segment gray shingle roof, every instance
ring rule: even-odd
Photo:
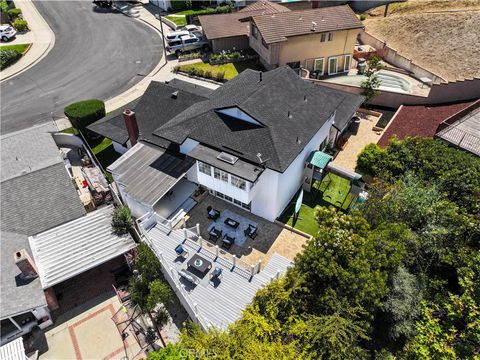
[[[169,142],[152,134],[155,129],[165,123],[171,118],[196,102],[206,100],[213,90],[177,79],[173,79],[168,84],[152,81],[142,97],[104,118],[87,127],[92,131],[111,139],[117,143],[124,144],[129,138],[125,125],[122,111],[126,108],[134,109],[136,113],[136,117],[140,135],[139,139],[165,148],[169,146]],[[179,92],[178,97],[174,100],[171,95],[178,90]]]
[[[85,215],[85,210],[71,181],[67,174],[64,164],[59,163],[49,167],[18,177],[2,182],[0,191],[1,195],[1,230],[31,235],[38,233]]]
[[[363,28],[363,24],[348,5],[342,5],[340,6],[335,6],[308,10],[296,11],[266,15],[257,15],[253,16],[253,20],[263,38],[267,44],[284,41],[286,41],[288,37],[308,34],[325,32],[348,29]],[[314,30],[312,30],[312,22],[315,22]]]
[[[39,278],[28,281],[23,280],[19,278],[20,271],[14,262],[13,255],[16,251],[24,249],[32,256],[26,235],[17,234],[5,231],[2,231],[0,244],[1,254],[1,270],[0,274],[1,280],[0,297],[1,301],[0,312],[0,317],[2,318],[29,310],[38,307],[47,305],[43,292]]]
[[[336,110],[338,116],[336,121],[340,121],[342,116],[350,119],[363,97],[316,85],[303,80],[291,68],[283,67],[261,74],[257,71],[247,70],[213,92],[209,100],[196,103],[156,130],[154,134],[180,144],[187,138],[191,138],[211,147],[231,153],[255,164],[259,164],[258,153],[260,153],[266,167],[282,172],[286,169],[309,141]],[[237,106],[264,126],[247,123],[218,113],[214,110]]]
[[[175,156],[168,153],[163,149],[140,143],[138,143],[111,165],[107,168],[116,176],[116,180],[125,187],[126,192],[138,201],[148,205],[153,205],[188,171],[195,161],[189,158]]]
[[[62,159],[51,133],[57,131],[55,127],[50,123],[17,132],[11,133],[1,137],[1,182],[19,176],[62,162]]]

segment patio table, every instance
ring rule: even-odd
[[[212,263],[204,258],[197,254],[194,254],[188,262],[187,265],[198,271],[203,274],[204,273],[212,267]]]
[[[240,223],[230,218],[228,218],[223,222],[227,225],[231,227],[237,229],[240,224]]]

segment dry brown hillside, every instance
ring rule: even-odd
[[[396,49],[403,55],[412,59],[420,65],[425,67],[447,79],[451,80],[475,77],[480,77],[480,0],[451,1],[443,0],[431,1],[411,0],[406,3],[390,4],[387,18],[383,17],[383,6],[371,11],[368,18],[364,22],[367,32],[387,42],[389,46]]]

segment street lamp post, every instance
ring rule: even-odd
[[[165,62],[165,65],[167,62],[166,43],[165,40],[165,39],[163,27],[163,23],[161,19],[161,15],[160,0],[157,0],[157,5],[159,10],[158,17],[160,24],[160,28],[163,44],[163,50]]]

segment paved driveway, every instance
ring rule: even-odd
[[[49,121],[54,117],[62,116],[64,106],[78,100],[92,98],[109,99],[123,92],[142,79],[141,75],[149,74],[160,60],[162,55],[161,38],[152,28],[143,23],[117,12],[108,10],[96,11],[91,1],[36,1],[35,5],[55,33],[55,46],[46,57],[29,70],[1,84],[0,94],[1,106],[1,134],[11,132]]]

